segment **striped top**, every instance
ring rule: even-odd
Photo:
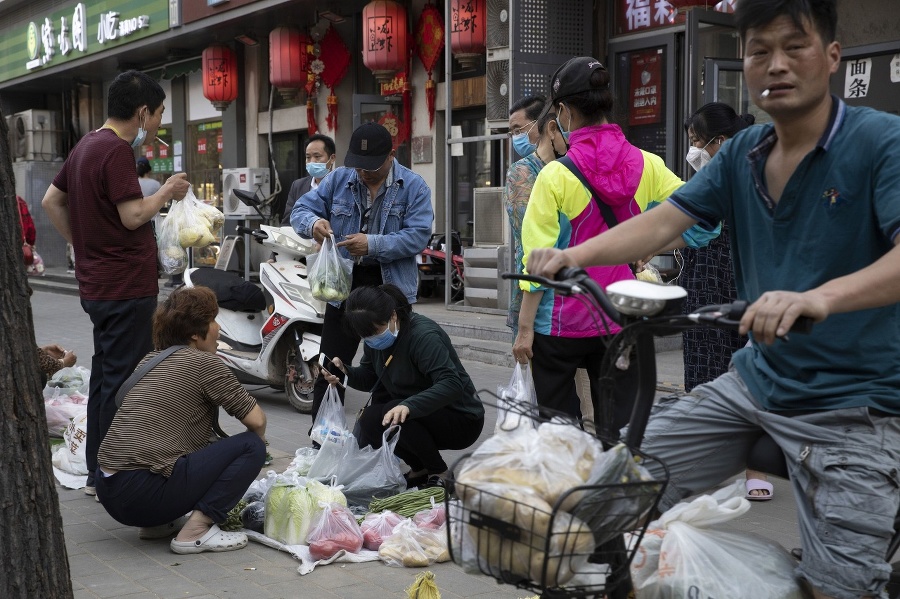
[[[256,403],[216,354],[190,348],[176,351],[144,376],[126,395],[99,449],[98,464],[105,469],[124,470],[147,470],[169,477],[178,458],[204,448],[209,444],[215,415],[220,405],[228,414],[240,420],[247,416]],[[142,364],[159,352],[151,352],[142,360]]]

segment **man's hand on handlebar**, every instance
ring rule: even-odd
[[[577,267],[578,265],[569,253],[555,248],[540,248],[532,250],[529,255],[527,263],[527,271],[531,274],[548,278],[553,280],[556,274],[564,267]]]
[[[803,292],[771,291],[763,294],[758,300],[748,307],[741,320],[739,330],[740,334],[745,335],[752,330],[755,341],[770,345],[779,337],[784,338],[800,316],[810,317],[815,323],[825,319],[829,313],[825,300],[813,291]]]

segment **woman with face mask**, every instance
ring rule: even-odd
[[[524,266],[527,272],[527,255],[535,248],[575,246],[640,212],[652,201],[663,201],[682,184],[682,180],[666,168],[663,160],[628,143],[618,125],[612,124],[614,99],[609,87],[610,74],[600,62],[590,57],[577,57],[560,67],[551,79],[551,102],[555,112],[554,123],[568,149],[565,158],[548,163],[537,176],[528,203],[522,227]],[[524,283],[520,286],[524,292],[513,353],[518,362],[525,363],[532,359],[532,372],[539,405],[577,416],[581,415],[573,377],[577,368],[586,368],[591,378],[591,393],[596,409],[599,398],[598,379],[606,348],[604,337],[620,330],[615,323],[599,324],[588,307],[535,285]],[[633,369],[616,371],[614,405],[594,414],[598,428],[614,435],[630,416],[637,378]],[[589,274],[604,288],[614,281],[635,278],[628,264],[588,268]]]
[[[333,364],[347,376],[346,386],[372,393],[371,401],[358,420],[358,442],[360,447],[381,447],[383,432],[391,425],[401,425],[399,440],[394,453],[411,467],[407,477],[407,486],[441,486],[449,470],[439,450],[469,448],[478,439],[484,424],[484,409],[472,383],[445,331],[431,319],[413,312],[403,292],[394,285],[385,284],[375,287],[360,287],[352,291],[346,302],[344,325],[361,337],[364,343],[363,354],[358,366],[351,366],[334,357]],[[330,384],[340,384],[339,379],[323,368],[322,374]]]
[[[709,241],[705,247],[689,247],[681,250],[684,260],[680,284],[688,291],[684,309],[689,312],[706,305],[729,303],[737,297],[734,280],[728,227],[723,224],[720,235]],[[747,344],[747,337],[738,335],[736,331],[711,328],[699,328],[683,332],[684,380],[685,391],[689,392],[697,385],[711,381],[727,371],[733,352]],[[686,160],[697,171],[706,166],[727,140],[754,123],[755,117],[749,114],[739,115],[726,103],[712,102],[703,106],[685,120],[684,127],[690,142]],[[773,487],[764,473],[746,470],[747,500],[764,501],[772,498]]]

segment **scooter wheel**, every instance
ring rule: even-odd
[[[312,412],[313,404],[313,393],[304,394],[299,392],[294,385],[287,381],[286,380],[285,389],[285,393],[290,404],[294,409],[303,414],[309,414]]]

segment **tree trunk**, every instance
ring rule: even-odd
[[[59,504],[52,467],[46,418],[43,401],[29,293],[21,246],[22,238],[6,122],[0,117],[0,399],[0,455],[3,461],[0,476],[0,598],[69,598],[73,596]]]

